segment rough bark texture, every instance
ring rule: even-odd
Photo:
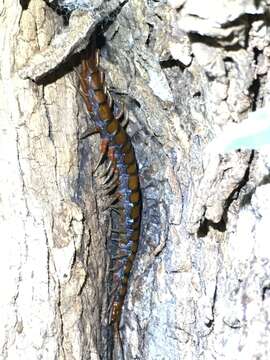
[[[270,62],[269,2],[248,0],[168,0],[168,3],[144,0],[79,2],[83,5],[66,18],[60,6],[73,1],[21,1],[7,0],[0,3],[0,56],[1,68],[0,91],[0,153],[1,173],[0,177],[1,277],[2,290],[0,300],[1,322],[0,338],[2,359],[106,359],[106,350],[108,249],[106,239],[109,228],[109,212],[100,212],[104,199],[91,170],[96,158],[99,136],[83,140],[79,139],[86,126],[86,114],[78,89],[78,53],[87,46],[92,33],[98,27],[105,37],[102,49],[102,64],[114,99],[127,103],[130,119],[129,130],[140,167],[141,182],[144,202],[141,242],[131,277],[123,314],[121,331],[126,359],[231,359],[269,359],[270,355],[270,254],[267,230],[270,212],[269,152],[240,151],[213,156],[205,163],[202,158],[205,146],[226,123],[242,121],[248,114],[270,101]]]

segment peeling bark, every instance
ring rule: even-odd
[[[128,128],[139,162],[143,199],[143,220],[140,246],[131,277],[121,323],[125,359],[268,359],[270,354],[269,335],[269,294],[270,256],[267,232],[270,198],[269,176],[270,164],[269,151],[237,151],[227,154],[210,154],[207,163],[204,159],[205,146],[230,122],[240,123],[249,113],[270,102],[269,57],[270,51],[269,2],[248,0],[222,1],[169,0],[168,3],[136,0],[82,3],[81,8],[74,8],[70,15],[59,6],[72,1],[48,1],[36,0],[15,2],[8,0],[0,4],[1,117],[0,144],[0,230],[2,235],[1,268],[0,274],[3,290],[0,300],[2,325],[0,335],[3,359],[34,358],[59,359],[108,359],[110,342],[107,337],[108,277],[108,250],[106,241],[110,226],[110,213],[101,209],[106,200],[100,191],[98,178],[91,176],[98,150],[98,136],[79,140],[87,124],[87,117],[78,88],[79,55],[87,46],[94,31],[103,36],[102,63],[112,95],[118,103],[125,102],[129,112],[130,122]]]

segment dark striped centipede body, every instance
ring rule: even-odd
[[[141,211],[142,204],[137,164],[133,147],[130,139],[124,127],[125,120],[122,113],[117,116],[115,113],[111,98],[105,87],[104,75],[99,66],[98,52],[92,51],[88,59],[82,61],[82,70],[80,78],[82,93],[87,109],[93,120],[95,128],[91,132],[99,132],[101,139],[101,144],[100,148],[101,154],[97,167],[106,156],[108,163],[106,174],[108,180],[107,189],[111,190],[116,189],[115,196],[117,203],[117,208],[119,215],[119,227],[117,233],[117,242],[116,250],[111,260],[113,265],[112,272],[113,292],[110,307],[110,321],[119,331],[119,327],[124,300],[126,295],[129,276],[138,247],[140,233]]]

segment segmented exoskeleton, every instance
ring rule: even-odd
[[[95,50],[91,50],[90,55],[87,59],[82,61],[82,69],[80,78],[82,93],[87,109],[94,123],[94,128],[90,129],[87,134],[98,132],[101,138],[100,152],[101,152],[95,171],[102,162],[107,158],[108,162],[105,170],[102,175],[106,178],[103,183],[108,193],[114,193],[113,206],[119,212],[119,227],[112,231],[117,234],[116,245],[116,249],[111,257],[112,269],[112,285],[110,309],[110,321],[118,335],[122,309],[126,293],[130,273],[138,246],[140,231],[141,212],[142,204],[137,164],[133,147],[130,139],[124,128],[127,120],[122,112],[117,115],[115,113],[111,97],[106,88],[104,79],[104,75],[99,65],[99,51]]]

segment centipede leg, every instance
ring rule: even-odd
[[[112,205],[114,206],[110,206],[110,210],[111,210],[115,212],[119,215],[121,214],[122,207],[119,205]]]
[[[99,175],[100,179],[101,178],[107,175],[113,164],[114,163],[110,160],[104,171],[100,174]]]
[[[106,93],[108,101],[109,106],[112,107],[113,102],[110,92],[107,91]]]
[[[121,232],[117,229],[112,229],[110,230],[112,234],[113,233],[119,234]]]
[[[119,265],[118,263],[118,265],[111,268],[109,268],[109,272],[114,272],[119,270],[124,266],[121,264]]]
[[[98,68],[100,64],[100,49],[96,49],[96,67]]]
[[[102,210],[104,211],[110,208],[113,208],[111,207],[115,205],[112,205],[117,201],[118,201],[121,195],[118,193],[117,193],[113,196],[111,196],[110,201]]]
[[[114,175],[108,184],[105,185],[107,186],[104,186],[105,184],[99,189],[104,190],[106,191],[113,186],[115,186],[115,187],[119,185],[119,178],[118,174],[114,174]]]
[[[100,132],[98,128],[93,126],[88,126],[86,130],[80,135],[80,140],[82,140],[92,135]]]
[[[105,195],[109,195],[118,185],[118,181],[116,182],[112,182],[112,184],[108,187],[106,187],[104,194]]]
[[[99,157],[96,165],[93,171],[93,175],[95,173],[98,168],[101,164],[105,156],[105,153],[101,153]]]
[[[118,260],[122,259],[127,258],[127,255],[125,254],[123,254],[121,255],[112,256],[111,259],[113,260]]]
[[[126,235],[126,234],[125,230],[117,229],[111,229],[110,231],[111,233],[115,233],[119,235]]]
[[[120,104],[115,103],[114,106],[113,112],[115,117],[115,119],[119,120],[118,121],[123,117],[124,113],[124,111],[125,107],[123,103],[122,102],[122,106],[118,105]]]
[[[119,107],[115,105],[114,108],[114,114],[115,118],[119,121],[122,127],[125,127],[127,125],[128,121],[128,112],[126,111],[126,107],[123,103],[121,108],[117,108]]]
[[[115,285],[111,291],[109,291],[108,295],[111,299],[108,306],[107,311],[109,315],[108,317],[109,319],[109,324],[113,323],[112,322],[112,312],[113,306],[115,299],[115,294],[118,290],[120,285],[120,281],[118,281]]]
[[[99,72],[100,76],[100,80],[101,84],[103,84],[105,80],[105,76],[104,71],[100,70]]]
[[[102,185],[105,185],[112,177],[115,171],[115,170],[114,168],[110,168],[108,175],[106,177],[102,183]]]
[[[93,175],[94,174],[102,162],[106,154],[108,145],[108,140],[106,139],[102,139],[100,145],[100,152],[101,152],[97,163],[93,171]]]
[[[128,116],[128,112],[126,111],[124,111],[124,115],[122,121],[121,120],[121,125],[124,129],[127,125],[129,120]]]
[[[100,188],[104,193],[109,193],[115,189],[119,186],[119,178],[118,173],[115,173],[107,184],[103,184]]]
[[[113,296],[118,289],[120,285],[120,281],[117,282],[117,283],[109,293],[109,297],[111,297],[111,300],[108,307],[108,310],[109,312],[113,304],[114,300],[114,296]]]

